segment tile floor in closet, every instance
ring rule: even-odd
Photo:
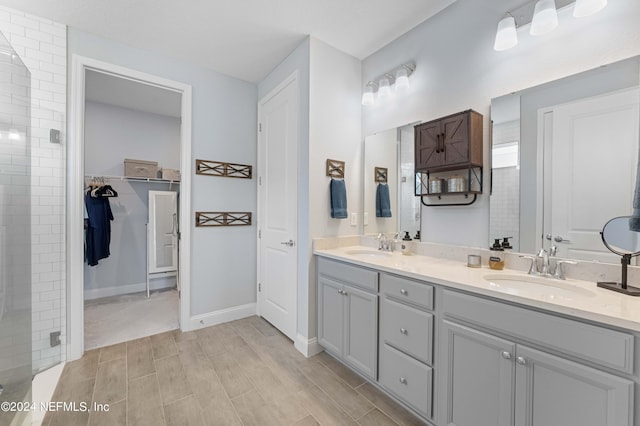
[[[307,359],[295,350],[291,342],[263,319],[255,316],[232,322],[185,333],[176,330],[89,351],[81,359],[67,363],[52,400],[109,404],[109,413],[60,411],[47,413],[44,425],[272,425],[419,425],[423,423],[399,405],[325,353]]]

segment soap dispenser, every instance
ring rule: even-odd
[[[489,268],[496,270],[500,270],[504,269],[505,262],[504,261],[504,248],[500,242],[500,238],[496,238],[493,245],[490,247]]]
[[[513,249],[513,247],[508,240],[514,237],[503,237],[503,240],[501,246],[504,250],[511,249]]]

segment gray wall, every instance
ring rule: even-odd
[[[527,33],[526,27],[519,31],[520,44],[511,50],[497,52],[493,50],[496,25],[505,12],[522,4],[521,0],[486,1],[459,0],[436,16],[406,33],[364,60],[362,66],[362,81],[368,81],[404,62],[414,60],[418,68],[410,78],[412,88],[406,93],[383,105],[363,108],[363,134],[367,135],[382,130],[417,121],[424,121],[471,108],[484,115],[485,177],[488,177],[490,100],[495,97],[570,75],[640,53],[640,28],[637,24],[640,13],[640,2],[632,1],[610,2],[604,10],[590,17],[579,19],[572,18],[570,8],[560,12],[560,25],[555,31],[542,37],[534,38]],[[421,220],[423,241],[448,243],[484,247],[489,241],[488,188],[485,184],[485,192],[474,205],[466,207],[436,208],[423,208]]]
[[[189,84],[193,87],[192,119],[192,161],[203,159],[255,165],[256,151],[256,111],[257,91],[255,85],[147,51],[137,49],[71,28],[68,30],[68,45],[69,57],[77,54]],[[205,314],[255,302],[256,252],[256,229],[255,225],[248,227],[208,228],[194,228],[185,232],[191,232],[191,315]],[[194,211],[256,211],[256,180],[228,179],[194,175],[192,182],[192,206],[190,214],[194,215]]]

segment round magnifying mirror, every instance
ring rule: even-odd
[[[636,296],[640,296],[640,288],[632,287],[627,285],[627,267],[630,263],[631,258],[640,254],[640,232],[630,230],[630,216],[612,218],[606,223],[601,232],[601,236],[604,244],[612,252],[621,256],[622,270],[621,282],[599,282],[596,284],[600,287],[630,295]]]

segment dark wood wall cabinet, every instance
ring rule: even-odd
[[[483,139],[483,116],[474,110],[469,110],[447,116],[415,126],[415,152],[416,196],[421,196],[423,204],[430,206],[453,205],[466,205],[471,204],[477,199],[477,194],[482,193]],[[425,197],[436,196],[440,199],[444,195],[463,195],[467,198],[473,194],[472,201],[452,204],[437,203],[433,204],[425,203]],[[466,180],[464,188],[456,187],[456,191],[448,191],[447,179],[456,178],[461,176]],[[443,184],[438,186],[440,190],[435,193],[429,183],[430,178],[443,179]]]

